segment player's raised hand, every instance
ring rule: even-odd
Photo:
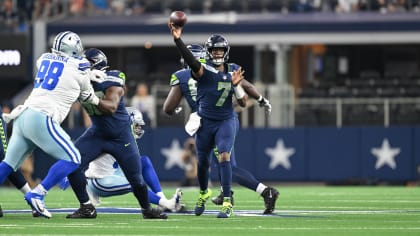
[[[168,26],[174,39],[177,39],[181,37],[182,31],[182,27],[178,26],[176,26],[173,22],[169,21],[168,24]]]
[[[233,70],[232,77],[232,82],[233,86],[237,86],[244,77],[243,75],[245,71],[243,71],[241,67],[238,70],[234,71]]]

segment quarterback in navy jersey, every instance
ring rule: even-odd
[[[107,63],[107,59],[104,53],[98,49],[93,48],[85,51],[86,58],[91,62],[93,78],[91,78],[92,84],[96,95],[102,99],[102,106],[98,107],[82,102],[83,106],[88,113],[93,124],[76,140],[75,145],[79,150],[82,158],[80,168],[69,176],[70,183],[80,203],[80,208],[72,214],[67,215],[67,218],[96,218],[96,211],[89,199],[86,189],[86,178],[82,171],[88,167],[89,163],[95,159],[103,153],[110,153],[117,161],[132,188],[133,193],[137,199],[142,209],[143,218],[148,219],[166,219],[167,217],[161,210],[151,207],[148,197],[148,190],[142,176],[139,150],[136,144],[136,140],[132,134],[130,117],[126,110],[124,97],[125,75],[123,72],[116,70],[105,71],[108,67]]]
[[[198,160],[198,180],[200,187],[200,192],[198,200],[195,207],[195,214],[198,216],[204,212],[206,202],[211,196],[211,191],[208,187],[208,181],[210,161],[209,157],[215,145],[219,151],[218,159],[219,163],[219,170],[221,174],[221,183],[223,190],[223,203],[221,211],[217,215],[218,218],[230,218],[233,214],[233,208],[231,202],[231,192],[232,170],[230,162],[230,153],[233,147],[236,130],[235,125],[235,115],[232,100],[234,94],[240,106],[245,106],[246,102],[246,95],[240,83],[243,78],[243,72],[240,67],[236,65],[232,67],[232,72],[228,72],[228,67],[223,64],[229,52],[227,41],[223,36],[217,35],[211,36],[206,44],[209,59],[206,64],[199,62],[181,40],[182,27],[177,27],[172,23],[168,23],[169,27],[175,43],[183,58],[190,68],[192,73],[192,77],[197,80],[197,113],[193,113],[186,125],[186,131],[191,135],[195,135]]]
[[[185,98],[190,108],[192,113],[197,112],[197,101],[196,103],[197,89],[196,80],[192,78],[191,71],[188,66],[183,63],[184,69],[179,70],[171,75],[170,84],[171,88],[162,108],[166,114],[170,115],[174,114],[182,98]],[[230,160],[232,167],[233,180],[239,184],[260,194],[264,199],[265,207],[264,214],[271,214],[275,208],[275,204],[279,194],[277,190],[260,182],[248,171],[238,166],[236,161],[234,149],[232,149]],[[247,94],[259,102],[260,106],[264,108],[268,114],[271,112],[271,105],[268,100],[261,95],[253,85],[243,78],[241,84]],[[206,52],[202,46],[197,44],[192,44],[187,46],[196,59],[203,63],[205,63]],[[223,189],[218,197],[212,197],[212,202],[217,205],[221,205],[223,202]],[[218,153],[217,146],[212,153],[213,160],[218,164],[217,157]],[[236,136],[239,130],[239,122],[236,112],[235,114]],[[233,196],[231,196],[231,201],[233,206]],[[228,68],[233,68],[233,67],[228,64]],[[180,62],[184,62],[182,58]]]

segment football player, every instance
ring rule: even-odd
[[[187,65],[186,66],[182,58],[180,63],[183,63],[184,69],[178,71],[171,75],[170,84],[171,88],[162,108],[166,114],[170,115],[174,114],[180,103],[182,98],[185,98],[192,112],[197,112],[197,104],[196,100],[197,92],[196,80],[191,77],[191,71]],[[233,180],[239,184],[260,194],[264,198],[265,207],[264,214],[270,214],[274,211],[275,205],[279,192],[272,187],[267,186],[260,182],[248,171],[238,166],[236,162],[234,149],[232,149],[230,160],[232,167],[232,172]],[[241,84],[247,94],[258,101],[261,107],[265,109],[267,113],[271,113],[271,103],[258,92],[254,85],[253,85],[243,78]],[[187,45],[187,47],[198,61],[199,60],[202,64],[206,62],[206,52],[202,46],[197,44]],[[223,188],[221,192],[217,197],[212,197],[212,202],[217,205],[223,205]],[[213,159],[218,165],[217,158],[217,146],[212,153]],[[237,114],[235,114],[235,122],[236,130],[239,131],[239,122]],[[233,197],[231,197],[232,205],[233,203]]]
[[[55,164],[51,166],[45,179],[31,191],[26,193],[24,198],[31,207],[42,216],[50,218],[51,214],[45,207],[44,198],[48,191],[63,178],[77,169],[80,163],[80,154],[68,135],[60,125],[67,115],[72,104],[78,99],[95,106],[102,107],[102,102],[94,93],[90,81],[90,63],[82,57],[83,53],[82,43],[78,35],[69,31],[59,33],[55,38],[51,53],[45,53],[40,56],[36,64],[38,70],[35,77],[34,88],[24,103],[18,106],[9,114],[3,114],[3,118],[7,122],[14,120],[12,133],[4,160],[0,164],[0,183],[3,183],[6,178],[20,166],[26,156],[37,147],[58,160]]]
[[[99,197],[107,197],[121,195],[128,193],[132,191],[131,187],[118,163],[112,155],[108,154],[104,154],[99,157],[90,163],[88,168],[85,172],[85,175],[88,179],[88,184],[87,189],[90,199],[95,206],[100,205]],[[142,155],[140,159],[142,169],[142,173],[145,181],[149,187],[148,194],[150,202],[159,206],[164,210],[168,210],[172,212],[178,212],[185,210],[185,206],[180,203],[182,193],[180,189],[177,189],[174,195],[171,199],[167,199],[163,192],[157,175],[149,157]],[[142,127],[146,124],[143,119],[142,113],[133,107],[126,107],[131,119],[133,134],[137,140],[141,138],[145,132]]]
[[[169,26],[176,45],[186,63],[190,67],[193,79],[197,80],[197,113],[191,113],[190,118],[186,125],[186,131],[191,135],[195,135],[198,160],[198,180],[200,187],[200,192],[198,200],[195,207],[195,214],[198,216],[204,212],[206,202],[211,196],[211,191],[208,187],[209,166],[210,162],[209,157],[214,147],[218,147],[219,153],[217,157],[219,164],[219,170],[221,174],[221,183],[223,190],[223,202],[221,210],[216,217],[221,218],[228,218],[232,216],[233,212],[233,207],[231,201],[231,192],[232,170],[230,162],[230,152],[233,147],[235,133],[236,133],[234,113],[232,98],[234,94],[240,106],[245,106],[247,97],[240,83],[243,78],[243,72],[240,66],[232,63],[228,66],[224,63],[228,56],[229,52],[229,48],[227,42],[223,36],[218,35],[214,35],[210,37],[206,44],[210,52],[207,64],[203,64],[198,60],[194,56],[181,40],[182,28],[175,25],[169,21]]]
[[[124,174],[131,186],[132,191],[138,202],[141,207],[142,213],[144,219],[165,219],[168,217],[159,209],[151,207],[148,197],[148,190],[142,176],[142,171],[139,152],[136,141],[131,131],[131,121],[129,115],[126,110],[124,97],[125,89],[125,74],[117,70],[108,70],[107,59],[103,52],[94,48],[85,51],[86,58],[91,62],[92,68],[92,84],[96,94],[100,97],[103,102],[104,106],[100,107],[83,102],[82,105],[89,115],[92,125],[76,140],[75,144],[80,151],[82,159],[80,167],[75,172],[68,176],[71,185],[80,203],[80,208],[71,214],[67,215],[67,218],[96,218],[96,210],[90,201],[86,189],[86,176],[81,172],[88,167],[89,163],[104,153],[109,153],[116,159]]]

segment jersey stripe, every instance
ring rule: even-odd
[[[80,164],[80,160],[76,152],[69,143],[67,143],[65,139],[58,133],[54,126],[54,124],[51,117],[47,117],[47,125],[48,131],[53,138],[65,151],[70,157],[73,162],[77,164]]]

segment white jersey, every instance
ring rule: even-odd
[[[49,53],[44,53],[37,61],[37,67],[38,71],[34,83],[34,88],[23,105],[44,113],[60,124],[67,116],[72,104],[74,103],[83,91],[87,91],[91,88],[90,81],[90,63],[84,58],[80,58],[70,57],[63,54]]]
[[[112,155],[108,154],[103,154],[97,158],[93,161],[89,163],[89,167],[88,168],[85,172],[85,176],[88,178],[102,178],[108,176],[115,174],[114,173],[119,167],[116,161],[116,160]]]

